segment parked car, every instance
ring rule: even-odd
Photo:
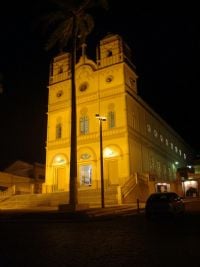
[[[167,215],[173,215],[171,216],[184,214],[185,210],[185,205],[183,201],[183,198],[178,195],[177,193],[173,192],[163,192],[159,193],[152,193],[148,198],[146,202],[145,209],[145,214],[147,218],[150,218],[154,216]]]

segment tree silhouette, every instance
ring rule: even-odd
[[[68,0],[70,1],[62,0],[52,0],[52,2],[55,6],[52,12],[48,13],[44,18],[47,23],[46,26],[51,31],[50,36],[46,44],[46,49],[49,50],[53,47],[57,46],[62,51],[69,47],[71,58],[71,140],[70,163],[70,175],[69,198],[69,203],[74,211],[78,203],[77,194],[77,129],[76,102],[76,96],[75,73],[77,46],[83,45],[86,41],[87,36],[89,35],[94,27],[94,21],[92,16],[87,12],[91,9],[97,7],[101,7],[107,10],[108,6],[107,0],[75,0]]]

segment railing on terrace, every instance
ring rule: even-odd
[[[56,75],[50,77],[49,82],[51,84],[53,84],[61,81],[66,80],[69,78],[69,73],[67,72],[62,72],[64,73],[60,73]]]
[[[136,187],[137,183],[137,174],[133,175],[132,175],[128,181],[127,179],[127,181],[121,188],[122,197],[124,198]]]
[[[121,134],[125,133],[125,131],[124,127],[119,127],[117,128],[110,129],[108,130],[104,130],[103,132],[103,136],[112,136]],[[94,133],[90,133],[79,135],[78,136],[77,135],[78,141],[83,141],[95,139],[98,139],[99,133],[97,132],[92,132]],[[61,145],[65,144],[66,146],[69,145],[69,138],[65,138],[61,139],[57,139],[49,141],[48,142],[48,146]]]
[[[111,57],[107,57],[104,59],[99,60],[98,63],[99,66],[102,67],[109,65],[114,65],[112,64],[118,63],[123,61],[123,55],[121,52],[120,54],[112,55]]]
[[[149,181],[149,174],[143,174],[137,173],[137,179],[139,183],[140,181],[146,183],[150,182]]]
[[[7,190],[1,191],[0,192],[0,198],[18,194],[31,194],[36,193],[36,189],[37,189],[37,193],[40,193],[41,190],[38,189],[38,183],[20,182],[16,182],[11,185],[8,186]]]
[[[7,190],[3,191],[0,191],[0,198],[1,198],[4,197],[2,198],[10,196],[15,194],[15,186],[13,185],[14,186],[10,186]]]

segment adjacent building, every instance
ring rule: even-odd
[[[16,194],[34,194],[34,193],[38,194],[42,192],[42,184],[44,183],[45,177],[45,168],[44,164],[38,163],[36,162],[32,164],[19,160],[17,160],[10,165],[1,172],[0,173],[0,197],[2,196]]]

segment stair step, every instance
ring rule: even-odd
[[[13,209],[11,208],[17,209],[23,208],[46,207],[58,207],[60,203],[61,204],[67,204],[68,202],[68,197],[69,193],[67,192],[54,192],[56,193],[34,194],[15,195],[1,199],[0,200],[0,209]],[[98,190],[92,189],[90,190],[83,190],[78,192],[78,200],[80,204],[82,203],[86,203],[88,204],[92,207],[99,207],[101,204],[101,192]],[[110,205],[117,205],[118,203],[117,193],[117,189],[118,188],[114,187],[107,190],[105,192],[105,204]]]

